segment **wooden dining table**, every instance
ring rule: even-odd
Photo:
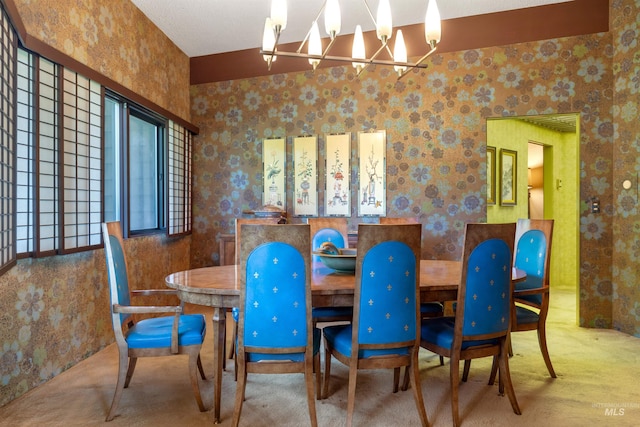
[[[213,332],[214,350],[213,355],[215,371],[213,417],[216,424],[220,422],[220,411],[223,364],[224,360],[225,318],[227,309],[239,306],[239,294],[240,272],[237,265],[198,268],[174,273],[167,276],[165,280],[167,286],[178,291],[179,298],[184,302],[213,307]],[[462,263],[458,261],[432,260],[420,260],[420,302],[455,301],[461,276]],[[311,283],[312,291],[312,306],[317,307],[353,306],[354,300],[355,274],[341,273],[332,270],[320,263],[313,263]],[[523,280],[526,276],[525,271],[513,269],[512,276],[514,281]]]

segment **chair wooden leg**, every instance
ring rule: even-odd
[[[470,370],[471,361],[469,358],[468,360],[464,360],[464,365],[463,370],[462,381],[465,382],[467,381],[469,372]]]
[[[313,358],[313,362],[315,375],[316,397],[317,401],[322,399],[322,392],[321,388],[322,384],[322,376],[320,366],[320,354],[319,350]]]
[[[196,348],[198,349],[189,350],[189,367],[190,377],[195,398],[198,405],[200,411],[202,412],[207,411],[203,403],[200,392],[198,381],[198,371],[201,367],[199,351],[200,351],[200,347]]]
[[[200,355],[198,355],[197,364],[198,370],[203,380],[206,380],[206,377],[203,368],[201,360]]]
[[[323,384],[322,393],[322,399],[327,398],[328,394],[330,376],[331,364],[331,350],[327,347],[325,339],[325,364]]]
[[[459,384],[460,380],[459,371],[459,360],[458,355],[452,355],[450,362],[450,376],[451,398],[451,402],[453,425],[456,427],[460,427],[460,421],[458,408],[459,404]]]
[[[398,368],[394,368],[394,375],[392,392],[395,393],[397,393],[399,386],[400,371],[400,367],[396,367]],[[404,379],[403,381],[403,387],[404,385]]]
[[[521,415],[521,411],[519,407],[513,386],[510,375],[509,366],[509,362],[508,351],[506,342],[503,343],[499,357],[500,374],[499,380],[501,384],[504,382],[503,388],[504,386],[506,388],[506,392],[508,396],[513,410],[516,415]]]
[[[405,367],[405,373],[409,371],[409,375],[417,410],[419,414],[421,420],[421,424],[423,427],[427,427],[429,424],[427,415],[424,403],[421,386],[417,350],[412,358],[411,365]]]
[[[311,360],[305,360],[305,366],[304,377],[306,386],[308,407],[311,425],[313,427],[317,427],[317,417],[315,404],[314,387],[314,380],[313,367],[315,363],[315,357]]]
[[[348,391],[347,412],[347,419],[346,426],[351,427],[353,423],[353,415],[355,407],[355,398],[357,375],[358,370],[357,365],[357,360],[355,363],[351,363],[349,367]]]
[[[238,427],[244,399],[245,394],[245,390],[247,378],[246,368],[243,359],[242,363],[238,363],[239,371],[238,380],[236,386],[236,392],[232,422],[232,427]],[[236,359],[239,357],[236,355]]]
[[[410,379],[410,374],[409,369],[405,367],[403,382],[401,389],[402,391],[406,391],[409,387]]]
[[[124,388],[128,388],[130,382],[134,372],[136,365],[137,361],[137,357],[130,357],[129,359],[127,372],[126,375],[126,379],[124,383]]]
[[[129,358],[126,351],[119,351],[119,361],[118,376],[116,386],[112,403],[105,421],[111,421],[115,417],[115,413],[117,408],[125,386],[125,382],[127,381],[128,367]]]
[[[495,381],[495,377],[497,373],[498,369],[499,363],[497,356],[494,356],[489,380],[488,385],[493,385]]]
[[[552,365],[548,351],[547,343],[546,338],[546,330],[544,323],[538,327],[538,339],[542,355],[549,373],[552,378],[557,378],[556,374]]]

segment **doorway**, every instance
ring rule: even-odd
[[[487,222],[515,222],[519,218],[551,218],[555,219],[550,279],[552,287],[561,288],[575,292],[577,298],[579,285],[579,113],[538,116],[528,116],[491,118],[487,120],[487,145],[496,148],[496,154],[499,163],[501,149],[517,151],[517,204],[509,206],[501,204],[500,196],[496,195],[496,203],[487,207]],[[529,147],[537,155],[542,151],[542,160],[529,164]],[[529,204],[530,189],[532,198],[542,198],[541,206]],[[532,184],[534,188],[529,188],[529,171],[531,167],[531,178],[539,181]],[[499,183],[494,183],[499,192],[500,187]]]
[[[527,178],[528,200],[528,215],[529,219],[544,219],[544,164],[543,145],[536,142],[528,142],[528,158],[527,162],[528,174]]]

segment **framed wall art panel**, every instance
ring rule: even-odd
[[[357,198],[358,200],[358,216],[386,216],[386,130],[380,130],[372,132],[358,132],[358,147],[359,177]]]
[[[263,204],[277,206],[286,211],[286,138],[281,138],[272,138],[264,139],[263,144]]]
[[[317,136],[305,136],[293,138],[294,181],[294,188],[293,192],[294,206],[294,216],[318,216],[317,162],[318,154]]]
[[[351,194],[350,177],[351,141],[350,134],[334,134],[325,136],[325,205],[325,216],[342,216],[349,217],[351,214]]]

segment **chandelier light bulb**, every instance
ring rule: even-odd
[[[311,29],[308,44],[308,55],[322,56],[322,44],[319,31],[318,26],[316,21],[314,21]],[[315,70],[320,61],[319,59],[315,58],[309,58],[308,60]]]
[[[392,32],[392,20],[391,11],[390,7],[389,0],[380,0],[377,12],[377,20],[376,27],[377,37],[384,42],[391,38]]]
[[[336,37],[340,32],[341,28],[341,17],[340,8],[338,0],[327,0],[325,8],[325,29],[327,33],[332,39]]]
[[[286,0],[272,0],[271,7],[271,18],[273,29],[278,32],[282,31],[286,28],[287,22],[287,4]]]
[[[352,48],[352,59],[366,59],[365,48],[362,29],[360,25],[357,25],[355,30]],[[359,70],[364,66],[364,62],[352,62],[353,67]]]
[[[406,47],[403,36],[402,30],[398,29],[396,33],[395,39],[394,52],[394,61],[400,63],[407,63],[407,52]],[[407,67],[405,66],[395,65],[394,68],[396,72],[401,73],[405,71]]]
[[[428,44],[429,44],[433,47],[436,44],[440,42],[441,36],[441,20],[436,0],[429,0],[425,18],[425,38]]]

